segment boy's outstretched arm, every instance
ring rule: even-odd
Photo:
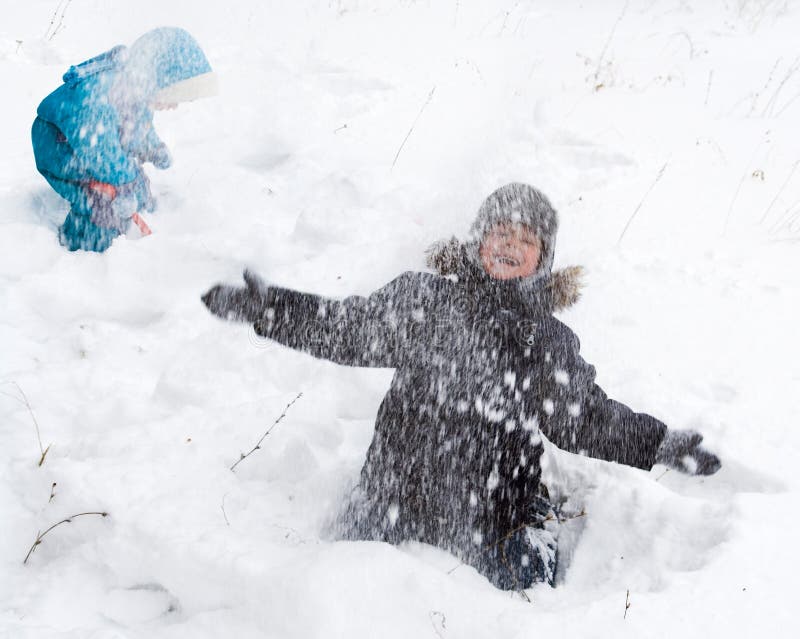
[[[245,287],[217,285],[201,297],[211,312],[223,319],[253,323],[256,333],[291,348],[308,353],[315,357],[350,366],[397,367],[402,353],[400,337],[404,328],[401,314],[394,313],[395,302],[404,276],[397,278],[368,297],[352,296],[340,301],[266,284],[250,271],[244,271]]]
[[[635,412],[625,405],[609,398],[595,382],[595,369],[581,358],[579,339],[565,326],[566,334],[558,342],[559,346],[553,354],[554,374],[548,393],[554,397],[554,406],[562,405],[567,411],[557,419],[544,420],[542,426],[546,436],[558,446],[567,450],[648,470],[656,463],[661,463],[682,472],[705,475],[712,474],[721,467],[719,459],[701,446],[702,435],[692,431],[669,430],[665,424],[650,415]]]

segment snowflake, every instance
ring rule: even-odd
[[[488,477],[486,485],[488,490],[492,491],[497,488],[500,482],[499,470],[496,464]]]
[[[569,375],[566,370],[560,369],[556,369],[554,372],[555,381],[559,384],[565,386],[569,383],[570,379]]]
[[[527,418],[523,417],[522,422],[522,426],[523,430],[528,431],[538,431],[539,427],[538,417],[534,415],[532,418]]]
[[[575,402],[576,403],[570,403],[567,405],[567,409],[570,416],[574,417],[578,417],[581,413],[581,408],[579,403]]]
[[[395,503],[392,503],[387,510],[387,517],[389,521],[390,526],[394,527],[398,519],[399,515],[399,505]]]

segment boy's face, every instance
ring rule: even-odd
[[[479,253],[482,265],[486,272],[493,278],[503,280],[527,277],[535,273],[539,265],[541,254],[541,243],[533,230],[523,224],[499,223],[489,229],[484,236],[480,244]]]

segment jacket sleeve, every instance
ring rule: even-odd
[[[76,161],[85,172],[95,180],[117,186],[133,182],[139,177],[140,167],[136,158],[123,148],[119,136],[119,122],[112,107],[105,105],[98,105],[93,112],[94,117],[90,120],[68,119],[61,125],[65,128],[63,132],[74,152]]]
[[[408,293],[418,288],[412,274],[406,273],[367,297],[354,296],[336,300],[284,288],[270,286],[267,290],[267,309],[263,318],[253,323],[256,333],[286,346],[342,365],[392,368],[398,366],[402,360],[406,341],[412,335],[414,318],[408,307]]]
[[[151,111],[145,110],[139,115],[139,119],[136,123],[136,134],[132,136],[126,146],[129,153],[143,162],[152,161],[155,153],[162,148],[166,148],[165,144],[158,135],[153,124],[153,115]]]
[[[606,393],[595,383],[595,368],[586,362],[579,353],[580,345],[577,336],[562,324],[563,332],[546,358],[546,389],[542,394],[541,428],[548,439],[562,449],[647,470],[655,464],[656,452],[667,431],[667,426],[650,415],[635,412],[625,405],[607,397]]]

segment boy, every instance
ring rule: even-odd
[[[133,219],[147,235],[149,231],[137,211],[154,211],[155,205],[142,164],[150,161],[157,169],[167,169],[171,163],[170,153],[153,129],[153,109],[175,108],[177,103],[215,94],[217,81],[203,52],[192,36],[182,29],[165,27],[153,30],[140,37],[129,49],[119,46],[69,69],[63,77],[64,84],[40,102],[32,129],[32,141],[37,168],[57,193],[70,202],[71,209],[59,231],[60,242],[70,250],[106,251],[115,237],[126,231]]]
[[[717,457],[700,447],[701,435],[688,431],[669,431],[663,423],[612,400],[594,383],[595,370],[580,357],[578,338],[551,313],[576,298],[572,271],[551,274],[558,216],[544,195],[529,185],[510,183],[491,194],[481,206],[468,243],[436,252],[430,259],[441,275],[407,272],[366,298],[351,297],[338,301],[264,284],[246,271],[244,288],[217,285],[202,297],[212,313],[230,320],[253,322],[257,333],[285,345],[344,365],[392,367],[397,370],[377,415],[375,431],[358,486],[344,516],[344,536],[350,539],[417,540],[450,550],[501,589],[522,589],[539,580],[553,584],[556,563],[555,542],[542,525],[554,515],[538,492],[541,474],[542,434],[562,449],[646,469],[659,462],[688,473],[711,474],[721,466]]]

